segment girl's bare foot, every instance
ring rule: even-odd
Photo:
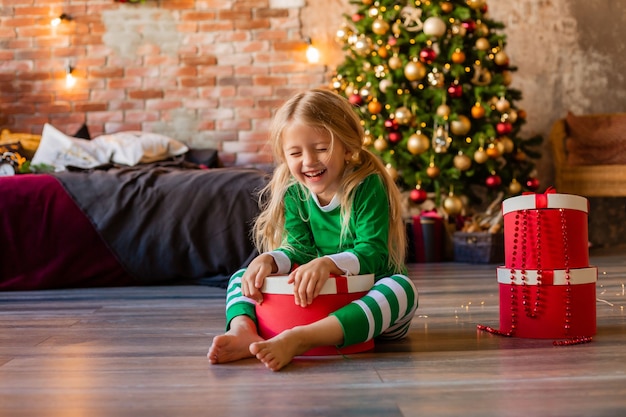
[[[295,356],[302,354],[313,347],[304,342],[306,338],[301,334],[301,328],[296,328],[285,331],[268,340],[261,341],[252,343],[248,350],[267,367],[273,371],[277,371],[290,363]]]
[[[209,349],[207,356],[211,364],[225,363],[235,361],[242,359],[254,357],[250,350],[250,345],[255,342],[259,342],[264,340],[257,332],[254,322],[246,316],[237,316],[231,322],[231,327],[225,334],[214,337],[213,341]]]

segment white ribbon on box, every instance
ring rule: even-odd
[[[538,270],[524,270],[524,275],[520,269],[515,269],[513,274],[511,268],[501,267],[497,267],[497,277],[498,283],[503,284],[523,285],[524,281],[528,285],[538,285]],[[569,270],[569,283],[572,285],[577,285],[597,282],[597,267],[590,267],[586,268],[577,268]],[[541,285],[567,285],[566,270],[542,270],[541,277]],[[525,281],[522,280],[522,274],[525,278]]]
[[[547,193],[542,194],[528,194],[509,198],[503,201],[502,206],[503,215],[515,211],[531,209],[571,209],[581,211],[588,213],[589,208],[587,199],[581,196],[569,194]]]
[[[320,295],[331,294],[347,293],[364,292],[370,290],[374,284],[374,274],[367,274],[365,275],[341,276],[331,276],[324,285],[321,290]],[[260,292],[271,294],[294,294],[294,285],[287,283],[288,279],[288,275],[270,275],[265,280]]]

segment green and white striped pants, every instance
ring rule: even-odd
[[[361,298],[350,303],[331,314],[338,319],[344,330],[344,344],[340,348],[367,341],[374,338],[390,340],[396,340],[404,337],[407,333],[418,305],[418,292],[411,280],[404,275],[397,274],[377,280],[370,290]],[[226,311],[227,330],[231,321],[235,316],[244,315],[250,317],[256,324],[255,303],[252,299],[244,296],[241,290],[241,278],[246,269],[241,269],[230,278],[227,290]]]

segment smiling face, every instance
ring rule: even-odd
[[[338,139],[333,141],[329,132],[319,128],[314,128],[297,121],[293,122],[284,128],[282,135],[282,148],[285,160],[293,177],[315,194],[322,205],[328,204],[339,189],[347,161],[351,154]]]

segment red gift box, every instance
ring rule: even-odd
[[[505,242],[505,265],[509,267],[547,270],[552,269],[583,268],[589,266],[588,245],[588,202],[584,197],[566,194],[557,194],[550,190],[544,194],[532,194],[513,197],[504,201],[502,205],[504,220]]]
[[[554,339],[588,337],[596,334],[596,292],[597,268],[593,267],[565,270],[520,270],[504,267],[498,267],[497,274],[500,292],[500,332],[507,333],[517,337]]]
[[[295,304],[293,295],[294,289],[293,284],[287,284],[288,276],[284,275],[267,277],[261,290],[263,294],[263,302],[256,305],[256,312],[258,323],[259,333],[263,338],[268,339],[288,329],[317,321],[351,302],[364,296],[374,286],[374,275],[342,276],[331,276],[322,288],[319,296],[315,298],[312,304],[306,307],[302,307]],[[374,339],[340,349],[334,346],[327,346],[311,349],[303,355],[316,356],[359,353],[374,348]]]

